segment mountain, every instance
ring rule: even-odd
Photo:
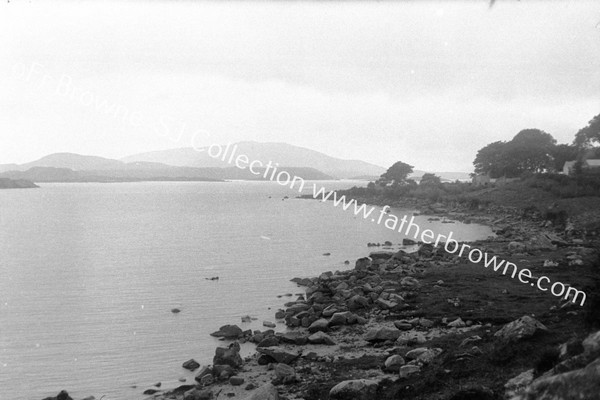
[[[385,168],[359,160],[345,160],[329,156],[320,152],[284,143],[269,142],[265,143],[248,141],[231,144],[237,146],[236,155],[244,154],[251,160],[259,160],[265,163],[269,161],[288,167],[310,167],[336,178],[347,179],[359,176],[378,176],[385,172]],[[227,162],[210,156],[208,147],[196,149],[190,147],[136,154],[122,158],[122,162],[153,162],[177,166],[200,167],[232,167]],[[220,147],[225,149],[225,144]],[[217,146],[214,150],[216,155]]]

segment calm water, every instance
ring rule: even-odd
[[[161,380],[166,387],[176,386],[178,377],[193,380],[193,374],[181,369],[181,362],[193,357],[201,363],[211,363],[217,341],[208,335],[225,323],[236,323],[244,328],[260,329],[263,319],[273,320],[275,310],[290,299],[276,295],[300,292],[289,280],[296,276],[314,276],[326,270],[345,269],[344,261],[368,255],[367,242],[400,242],[403,236],[323,202],[281,198],[297,194],[272,182],[235,182],[225,183],[157,183],[89,184],[45,184],[37,190],[1,190],[0,200],[0,399],[37,400],[66,388],[75,399],[91,395],[108,400],[143,399],[142,390]],[[431,223],[419,216],[419,224],[447,234],[452,229],[455,238],[468,240],[490,236],[487,226]],[[319,182],[329,188],[349,187],[357,182]],[[259,318],[253,324],[242,324],[240,317],[247,314]],[[171,314],[172,307],[182,308],[180,314]],[[205,279],[219,275],[218,282]],[[408,211],[394,211],[399,216]]]

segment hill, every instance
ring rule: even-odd
[[[329,156],[320,152],[284,143],[276,143],[272,142],[264,143],[248,141],[231,144],[237,146],[237,154],[244,154],[251,160],[259,160],[265,162],[271,161],[282,166],[313,168],[335,178],[346,179],[358,176],[378,176],[385,172],[385,168],[359,160],[345,160]],[[208,154],[208,147],[197,149],[190,148],[181,148],[137,154],[122,158],[122,162],[153,162],[176,166],[199,167],[230,167],[231,165],[219,159],[215,159]]]

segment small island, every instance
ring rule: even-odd
[[[7,178],[0,178],[0,189],[7,189],[30,188],[39,188],[39,186],[32,182],[28,180],[20,179],[15,180]]]

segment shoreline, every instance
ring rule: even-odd
[[[306,289],[306,296],[285,304],[275,315],[277,322],[285,321],[289,329],[284,333],[275,333],[267,325],[264,330],[251,332],[226,326],[220,329],[226,347],[217,350],[211,366],[199,364],[195,370],[197,385],[183,385],[174,390],[164,392],[157,387],[145,391],[149,398],[185,400],[231,397],[245,399],[269,398],[262,391],[287,399],[312,399],[343,398],[329,391],[341,382],[360,379],[360,392],[370,398],[391,398],[400,392],[412,399],[423,398],[419,393],[428,389],[421,381],[448,387],[429,394],[450,398],[463,390],[453,384],[455,370],[445,373],[448,362],[473,363],[483,371],[494,370],[494,379],[479,377],[473,380],[487,389],[480,392],[481,399],[494,398],[508,380],[522,372],[526,363],[529,368],[548,348],[577,334],[577,340],[583,340],[582,332],[588,330],[582,320],[584,310],[579,306],[563,304],[549,294],[539,293],[534,288],[520,287],[510,279],[457,259],[440,248],[424,245],[416,254],[372,252],[370,258],[358,258],[353,269],[324,273],[317,277],[291,279]],[[497,233],[497,238],[474,241],[478,246],[531,266],[534,271],[563,277],[568,268],[580,268],[582,284],[593,285],[595,281],[582,275],[598,277],[593,265],[597,252],[591,249],[598,247],[598,240],[583,241],[562,235],[565,240],[554,248],[533,248],[515,253],[508,250],[508,243],[547,231],[538,221],[522,219],[516,212],[495,211],[483,213],[442,209],[420,204],[411,204],[419,212],[452,219],[488,224]],[[517,364],[505,371],[507,360],[496,366],[481,360],[500,356],[499,344],[492,332],[526,314],[539,319],[556,337],[538,334],[524,343],[531,348],[531,340],[540,341],[529,358],[513,354]],[[242,361],[236,342],[257,344],[256,352]],[[556,261],[558,265],[544,267],[546,259]],[[409,207],[392,202],[391,207]],[[578,259],[583,265],[568,265]],[[578,329],[564,327],[565,321]]]

